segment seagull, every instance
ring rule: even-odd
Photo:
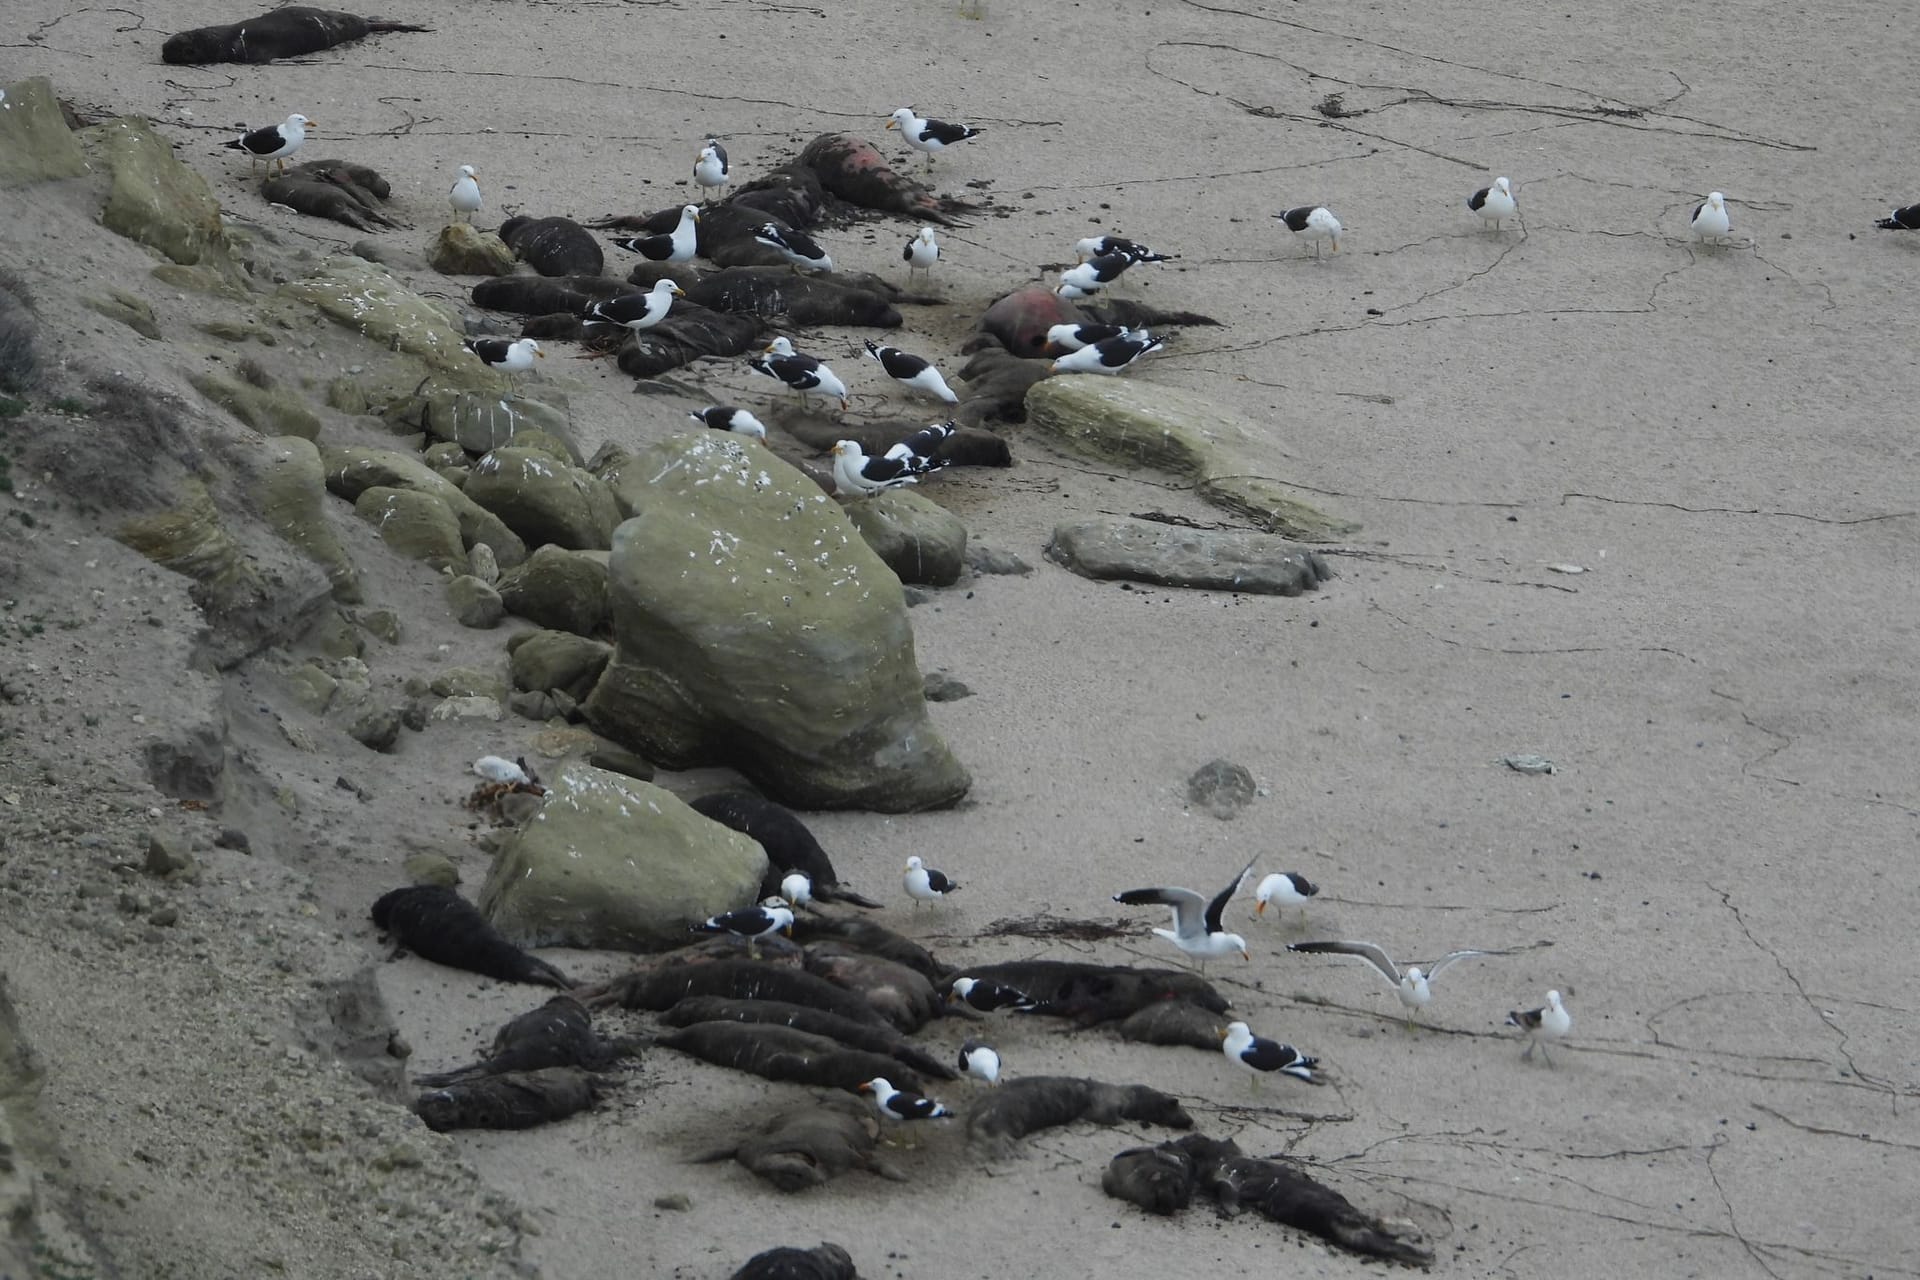
[[[1890,216],[1877,220],[1874,225],[1877,229],[1890,230],[1920,230],[1920,203],[1891,210]]]
[[[728,431],[761,439],[766,439],[766,428],[757,418],[746,410],[726,405],[714,405],[689,413],[689,417],[711,429]]]
[[[1255,1036],[1246,1022],[1234,1021],[1222,1034],[1222,1051],[1227,1058],[1243,1065],[1249,1072],[1250,1086],[1257,1089],[1260,1073],[1281,1072],[1310,1083],[1314,1083],[1313,1070],[1318,1064],[1318,1059],[1300,1053],[1290,1045]]]
[[[1495,179],[1491,185],[1477,190],[1469,196],[1466,203],[1468,208],[1499,230],[1505,218],[1518,216],[1517,203],[1511,192],[1509,179],[1503,176]]]
[[[465,215],[464,221],[472,222],[472,217],[482,208],[482,195],[476,179],[477,171],[472,165],[461,165],[458,169],[458,177],[449,192],[448,201],[455,214]]]
[[[1054,290],[1059,296],[1071,299],[1091,296],[1115,281],[1134,263],[1134,259],[1122,253],[1109,253],[1086,260],[1062,273],[1060,285]]]
[[[709,191],[727,186],[730,182],[728,157],[725,149],[717,139],[709,138],[699,153],[693,171],[694,182],[701,189],[703,201]]]
[[[1152,338],[1145,329],[1128,332],[1056,358],[1050,367],[1052,373],[1081,372],[1117,374],[1148,354],[1165,346],[1164,340]]]
[[[902,259],[908,264],[910,285],[915,271],[926,271],[930,277],[932,268],[938,260],[940,249],[932,226],[923,226],[912,240],[908,241],[902,252]]]
[[[803,402],[809,397],[817,395],[838,401],[842,412],[848,407],[849,397],[845,385],[829,367],[815,357],[797,352],[787,337],[781,336],[769,343],[762,355],[749,358],[748,365],[754,372],[776,379],[799,394]]]
[[[812,886],[810,878],[804,873],[795,871],[788,874],[782,879],[779,897],[795,909],[812,903]]]
[[[1270,874],[1263,878],[1256,887],[1256,915],[1263,914],[1269,903],[1276,903],[1281,907],[1300,906],[1304,920],[1306,902],[1321,890],[1299,873],[1280,872]]]
[[[785,899],[776,897],[768,899],[767,903],[714,916],[689,928],[691,932],[735,935],[749,940],[749,956],[757,958],[757,944],[760,939],[778,933],[791,934],[795,916]]]
[[[1113,254],[1120,254],[1137,263],[1155,263],[1170,260],[1178,256],[1158,253],[1141,243],[1122,237],[1105,235],[1096,237],[1086,237],[1076,242],[1075,249],[1078,260],[1084,262],[1092,258]]]
[[[1332,252],[1337,253],[1343,227],[1331,211],[1323,206],[1301,206],[1284,210],[1272,216],[1283,222],[1296,237],[1313,242],[1317,258],[1320,253],[1320,241],[1330,241]]]
[[[885,1077],[875,1077],[859,1085],[859,1091],[873,1096],[875,1107],[884,1118],[897,1121],[922,1120],[944,1118],[952,1114],[936,1101],[911,1092],[895,1089]]]
[[[868,355],[880,363],[890,377],[904,387],[952,404],[959,403],[959,397],[949,388],[938,370],[926,359],[891,346],[882,346],[869,339],[864,342]]]
[[[833,266],[830,256],[810,237],[798,229],[767,221],[756,231],[754,239],[759,243],[774,248],[797,270],[832,272]]]
[[[963,976],[953,980],[947,994],[947,1004],[963,1003],[979,1012],[993,1012],[1003,1008],[1024,1012],[1039,1008],[1040,1002],[1028,994],[1010,986],[990,979]]]
[[[960,884],[951,880],[940,871],[925,867],[920,857],[914,855],[908,859],[903,882],[906,892],[915,902],[916,909],[920,902],[931,902],[938,901],[961,888]]]
[[[473,761],[472,771],[487,782],[512,785],[537,785],[537,779],[526,766],[523,757],[513,760],[487,754]]]
[[[586,323],[619,325],[637,333],[653,328],[667,317],[674,296],[684,296],[685,291],[672,279],[661,278],[648,291],[627,294],[589,304],[582,315]]]
[[[968,1039],[961,1046],[958,1057],[958,1065],[961,1070],[991,1086],[997,1085],[1001,1064],[1000,1057],[994,1049],[976,1040]]]
[[[1376,944],[1363,941],[1316,941],[1289,944],[1288,950],[1292,952],[1341,954],[1359,957],[1370,963],[1394,989],[1407,1012],[1407,1023],[1410,1028],[1417,1013],[1432,1001],[1431,982],[1437,978],[1442,970],[1456,961],[1467,958],[1508,954],[1501,951],[1479,950],[1458,950],[1445,955],[1424,971],[1418,966],[1408,966],[1403,973],[1384,950]]]
[[[1694,209],[1690,222],[1690,227],[1695,238],[1721,244],[1730,241],[1731,225],[1723,193],[1716,191],[1709,193],[1705,201]]]
[[[892,112],[886,130],[898,129],[910,147],[926,155],[929,170],[935,156],[946,148],[979,136],[983,131],[977,128],[917,116],[910,107],[902,107]]]
[[[1546,1045],[1547,1041],[1563,1039],[1571,1030],[1572,1018],[1564,1006],[1559,991],[1554,990],[1547,992],[1547,1006],[1530,1010],[1510,1012],[1505,1024],[1525,1031],[1529,1038],[1528,1048],[1522,1053],[1522,1060],[1528,1060],[1537,1045],[1550,1068],[1552,1064]]]
[[[1128,905],[1160,904],[1173,908],[1174,929],[1154,928],[1153,933],[1169,941],[1204,967],[1206,959],[1237,952],[1250,961],[1245,942],[1241,936],[1225,931],[1222,922],[1224,909],[1251,871],[1253,864],[1251,859],[1229,885],[1208,903],[1190,889],[1175,887],[1155,887],[1130,890],[1114,895],[1113,901]]]
[[[286,158],[302,146],[308,129],[318,127],[303,114],[294,113],[280,124],[251,130],[239,138],[224,143],[227,148],[246,152],[254,163],[265,160],[278,163],[280,173],[285,173]]]
[[[869,497],[889,489],[917,483],[921,474],[909,461],[867,456],[858,441],[840,440],[831,449],[836,494],[863,497]]]
[[[688,204],[683,206],[679,220],[671,232],[638,237],[615,238],[612,242],[615,246],[638,254],[653,262],[671,264],[683,264],[694,260],[697,248],[697,225],[701,217],[699,205]]]
[[[462,344],[491,369],[511,376],[532,368],[534,359],[546,357],[536,340],[527,337],[512,341],[499,338],[469,338]]]
[[[935,457],[935,452],[945,441],[956,433],[957,426],[951,421],[929,425],[888,448],[881,457],[889,460],[908,463],[919,474],[944,468],[949,460]]]
[[[1123,325],[1090,323],[1060,323],[1049,327],[1045,346],[1046,350],[1068,353],[1126,334],[1128,330]]]

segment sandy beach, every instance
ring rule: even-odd
[[[382,0],[380,16],[429,26],[270,66],[163,67],[165,34],[246,16],[228,0],[97,9],[15,0],[0,84],[43,75],[85,116],[148,116],[217,193],[226,217],[318,262],[363,236],[264,205],[226,138],[300,110],[320,123],[309,150],[378,168],[411,228],[378,235],[417,256],[440,225],[456,165],[481,169],[488,227],[512,212],[590,219],[682,204],[700,139],[719,136],[747,178],[829,129],[861,133],[912,165],[884,120],[900,104],[986,130],[935,163],[934,186],[987,208],[942,238],[941,306],[909,306],[898,339],[954,368],[979,311],[1105,229],[1180,255],[1127,277],[1142,301],[1214,316],[1127,374],[1261,423],[1303,499],[1360,527],[1322,552],[1338,576],[1291,599],[1089,581],[1043,558],[1056,523],[1152,511],[1230,525],[1174,478],[1086,461],[1010,426],[1014,467],[954,469],[919,486],[985,546],[1024,556],[1030,575],[969,575],[911,611],[918,662],[974,689],[931,713],[974,783],[951,810],[805,815],[847,880],[887,904],[874,916],[954,963],[1045,956],[1170,965],[1161,912],[1110,901],[1137,884],[1215,889],[1248,859],[1322,884],[1306,916],[1228,908],[1252,955],[1208,966],[1240,1017],[1322,1059],[1322,1088],[1276,1078],[1255,1093],[1224,1058],[1031,1020],[992,1025],[1009,1075],[1070,1074],[1164,1089],[1252,1155],[1289,1154],[1368,1211],[1417,1223],[1449,1275],[1920,1276],[1910,1201],[1920,1176],[1913,952],[1916,738],[1915,239],[1871,227],[1912,200],[1912,26],[1894,6],[1548,9],[1519,3],[990,5],[979,22],[944,4]],[[181,583],[110,539],[113,519],[16,470],[4,593],[0,972],[45,1075],[29,1154],[69,1256],[104,1277],[725,1276],[765,1247],[840,1242],[868,1276],[944,1280],[1269,1271],[1335,1278],[1380,1268],[1254,1216],[1152,1218],[1100,1191],[1112,1154],[1172,1135],[1144,1126],[1054,1129],[989,1162],[948,1125],[893,1156],[908,1182],[859,1175],[786,1197],[731,1163],[691,1164],[793,1088],[652,1051],[601,1110],[535,1131],[436,1136],[307,1041],[303,1000],[370,963],[417,1072],[470,1060],[498,1025],[547,994],[384,954],[366,910],[419,851],[452,857],[471,896],[488,872],[480,822],[457,805],[483,750],[538,759],[541,724],[432,725],[383,757],[294,708],[273,660],[189,671],[194,612]],[[145,251],[66,220],[42,188],[1,192],[0,264],[31,285],[56,352],[104,347],[130,378],[194,401],[181,369],[221,344],[194,326],[210,304],[151,281]],[[682,431],[689,407],[769,398],[740,362],[695,365],[644,396],[610,361],[546,360],[583,452]],[[380,689],[443,667],[501,665],[503,635],[456,626],[431,568],[391,556],[345,513],[368,604],[404,621],[364,657]],[[180,812],[138,766],[150,723],[219,713],[246,784],[230,811]],[[193,843],[203,880],[168,892],[182,919],[157,942],[114,906],[115,872],[157,824]],[[1512,951],[1448,968],[1417,1033],[1366,965],[1284,950],[1306,938],[1373,939],[1405,962],[1470,947]],[[839,267],[898,277],[913,222],[876,215],[817,233]],[[1261,794],[1231,821],[1188,805],[1185,779],[1215,757],[1245,765]],[[168,342],[117,335],[73,299],[105,282],[149,295]],[[1040,915],[1126,922],[1125,937],[1095,944],[984,936],[995,922]],[[1502,1022],[1563,992],[1575,1027],[1545,1067]],[[1316,259],[1268,215],[1325,203],[1347,226],[1339,252]],[[899,886],[910,853],[965,884],[950,903],[914,912]],[[861,329],[796,335],[878,394]],[[1463,202],[1496,175],[1512,178],[1521,225],[1488,230]],[[1732,243],[1694,243],[1687,218],[1710,190],[1727,193]],[[420,267],[397,273],[469,313],[469,284]],[[580,978],[623,973],[628,956],[549,952]],[[734,777],[705,769],[659,779],[686,797]],[[967,1029],[936,1022],[923,1037],[946,1057]],[[252,855],[212,845],[230,826],[252,836]]]

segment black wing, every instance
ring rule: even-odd
[[[670,234],[660,234],[643,237],[631,237],[619,238],[611,241],[616,247],[639,254],[651,260],[660,261],[665,260],[673,250],[672,238]]]
[[[870,479],[879,480],[891,478],[909,469],[903,464],[887,459],[870,459],[862,473]],[[958,890],[961,886],[939,871],[928,868],[926,872],[929,885],[935,892],[944,894]],[[876,465],[882,465],[901,468],[892,475],[875,475]]]
[[[1703,210],[1708,206],[1703,202],[1695,207],[1690,217],[1690,222],[1697,221]]]
[[[931,425],[905,438],[896,447],[904,447],[909,454],[924,459],[930,459],[941,444],[955,433],[956,427],[951,421],[943,424]],[[920,361],[920,367],[926,367],[926,362]]]
[[[591,319],[598,319],[618,324],[627,324],[645,316],[649,309],[648,295],[636,293],[603,300],[588,305],[586,316]]]
[[[821,363],[814,357],[797,354],[789,356],[777,356],[755,359],[756,366],[761,367],[792,387],[803,389],[817,387],[820,383],[818,372]]]
[[[1246,865],[1230,884],[1211,901],[1206,912],[1206,926],[1209,933],[1219,933],[1224,931],[1222,919],[1225,907],[1239,889],[1254,865],[1254,859],[1250,859]]]
[[[729,159],[726,150],[718,140],[709,139],[707,145],[712,148],[720,163],[722,175],[727,175],[729,168]]]
[[[1120,276],[1136,260],[1124,253],[1115,252],[1092,258],[1089,264],[1095,272],[1096,278],[1102,284],[1109,283]]]
[[[465,340],[464,345],[487,363],[496,364],[504,362],[512,345],[510,340],[496,338],[475,338]]]
[[[1920,230],[1920,203],[1895,209],[1888,217],[1879,220],[1874,224],[1878,229],[1901,230]]]
[[[983,131],[976,128],[933,119],[928,119],[921,136],[925,140],[933,140],[945,145],[950,145],[976,137]]]
[[[286,140],[279,125],[274,125],[250,131],[237,141],[238,148],[258,156],[268,155],[284,146]]]
[[[1491,188],[1482,188],[1472,193],[1468,199],[1467,204],[1469,209],[1476,212],[1483,208]]]
[[[890,346],[874,347],[869,343],[870,348],[889,376],[901,380],[910,379],[929,367],[930,361]]]
[[[1297,233],[1305,230],[1310,215],[1317,206],[1300,206],[1285,210],[1275,215],[1280,220],[1292,231]]]

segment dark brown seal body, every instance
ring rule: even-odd
[[[715,997],[695,997],[680,1001],[662,1014],[661,1019],[667,1026],[682,1027],[702,1022],[727,1021],[780,1025],[834,1040],[847,1047],[891,1056],[923,1075],[949,1080],[958,1078],[955,1070],[909,1041],[893,1028],[857,1021],[809,1007],[780,1001],[737,1000]]]
[[[451,889],[428,884],[393,890],[377,900],[370,911],[375,925],[388,933],[395,945],[427,960],[506,981],[531,983],[569,989],[575,984],[562,972],[507,941],[473,906]]]
[[[732,1276],[730,1280],[858,1280],[857,1271],[849,1253],[839,1245],[824,1241],[820,1246],[806,1250],[789,1247],[779,1247],[754,1256]]]
[[[1131,1148],[1115,1156],[1102,1177],[1102,1188],[1108,1196],[1126,1201],[1156,1215],[1169,1216],[1190,1206],[1195,1183],[1193,1158],[1174,1143],[1157,1146]]]
[[[976,205],[937,196],[922,184],[894,172],[874,144],[853,134],[833,133],[818,136],[805,146],[798,161],[812,168],[827,191],[854,205],[945,225],[961,225],[956,216],[978,211]]]
[[[1150,1004],[1167,999],[1184,999],[1210,1012],[1225,1013],[1229,1004],[1208,982],[1194,974],[1172,970],[1093,965],[1076,962],[1036,960],[967,967],[960,976],[985,977],[1031,995],[1039,1003],[1033,1013],[1074,1019],[1086,1026],[1123,1019]]]
[[[579,1069],[555,1067],[536,1071],[491,1075],[421,1093],[413,1109],[435,1131],[474,1128],[499,1129],[524,1129],[561,1119],[592,1107],[614,1086],[607,1079]]]
[[[596,276],[605,272],[604,252],[599,242],[580,224],[564,217],[530,218],[521,216],[507,219],[497,231],[501,239],[542,276],[555,277],[579,275]]]
[[[261,195],[271,203],[284,205],[304,214],[331,219],[367,232],[405,226],[382,211],[380,203],[390,197],[390,184],[373,169],[339,160],[323,160],[304,163],[262,182]]]
[[[855,949],[842,942],[827,941],[805,947],[805,970],[859,994],[902,1033],[916,1032],[935,1016],[938,1005],[930,979],[909,966]]]
[[[775,1080],[856,1092],[861,1084],[881,1076],[906,1089],[917,1091],[922,1087],[916,1074],[892,1056],[847,1048],[836,1041],[775,1024],[756,1024],[725,1021],[693,1024],[658,1038],[655,1044],[683,1052],[713,1064]]]
[[[384,32],[427,32],[427,27],[302,6],[288,6],[238,23],[193,29],[170,36],[162,46],[163,63],[189,65],[225,62],[260,64],[282,58],[302,56]]]
[[[1181,1045],[1194,1047],[1218,1054],[1227,1029],[1227,1018],[1186,1000],[1172,999],[1149,1003],[1125,1019],[1118,1028],[1120,1036],[1127,1040],[1158,1045]]]
[[[587,1008],[571,995],[559,995],[541,1007],[514,1018],[497,1031],[489,1055],[480,1062],[446,1072],[416,1077],[416,1084],[433,1088],[483,1076],[563,1066],[599,1071],[622,1057],[637,1053],[641,1042],[628,1038],[606,1040],[594,1030]]]
[[[723,313],[700,306],[677,304],[664,322],[628,338],[619,349],[617,367],[635,378],[651,377],[676,369],[708,355],[736,356],[764,345],[761,320],[751,315]]]
[[[766,892],[777,892],[780,880],[788,873],[798,872],[808,877],[814,897],[822,901],[847,901],[866,908],[877,908],[880,904],[843,888],[828,854],[801,819],[792,811],[749,790],[733,788],[692,799],[689,806],[711,820],[743,834],[761,845],[769,861],[768,879],[773,887]]]
[[[631,292],[631,288],[620,281],[597,275],[557,277],[511,275],[484,280],[474,286],[471,295],[475,305],[486,309],[535,316],[564,312],[577,315],[593,302]]]
[[[886,1019],[859,995],[807,972],[750,960],[721,960],[710,963],[677,966],[633,973],[607,983],[593,1004],[618,1003],[627,1008],[662,1011],[691,996],[717,996],[729,998],[777,1000],[819,1009],[858,1021],[881,1025]]]
[[[1081,1120],[1109,1126],[1125,1121],[1157,1124],[1176,1129],[1191,1129],[1193,1120],[1174,1097],[1143,1085],[1116,1085],[1082,1078],[1031,1076],[1018,1078],[993,1090],[968,1114],[968,1139],[1004,1149],[1032,1132]]]
[[[875,1147],[881,1124],[871,1102],[843,1091],[817,1093],[811,1101],[776,1113],[740,1144],[697,1158],[705,1162],[732,1158],[783,1192],[793,1193],[821,1185],[855,1168],[900,1182],[905,1179],[876,1156]]]
[[[783,267],[731,267],[709,274],[688,290],[688,301],[717,311],[746,313],[801,326],[834,325],[899,328],[904,317],[890,300],[875,290],[854,286],[830,275],[800,274]]]

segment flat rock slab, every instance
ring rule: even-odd
[[[1124,579],[1159,585],[1292,596],[1314,589],[1333,575],[1323,559],[1313,551],[1277,536],[1253,531],[1197,529],[1123,517],[1111,517],[1072,522],[1057,526],[1047,547],[1046,556],[1076,573],[1094,579]]]

